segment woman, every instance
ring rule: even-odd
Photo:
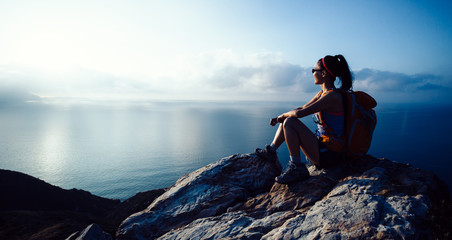
[[[334,152],[328,149],[325,141],[326,137],[335,136],[340,137],[344,132],[344,114],[342,94],[336,90],[334,82],[338,77],[341,82],[340,90],[345,91],[351,89],[352,85],[352,76],[348,65],[345,59],[342,55],[330,56],[328,55],[318,61],[312,71],[316,85],[320,85],[321,91],[304,106],[282,114],[277,117],[270,120],[270,125],[274,126],[280,123],[272,143],[263,149],[256,149],[256,154],[266,157],[271,157],[276,156],[276,151],[285,140],[290,154],[290,160],[286,169],[281,175],[275,178],[275,181],[282,184],[287,184],[295,181],[299,181],[309,178],[309,173],[306,167],[301,161],[300,148],[310,161],[320,168],[327,168],[332,166],[336,162],[340,160],[340,156],[338,152]],[[318,128],[315,134],[310,131],[299,119],[300,118],[320,112],[325,125],[318,122]]]

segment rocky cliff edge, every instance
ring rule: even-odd
[[[170,188],[144,210],[128,217],[119,227],[116,234],[117,240],[134,239],[431,239],[438,238],[438,229],[431,219],[436,217],[433,212],[447,205],[450,213],[449,193],[446,186],[434,174],[403,164],[397,163],[384,159],[377,159],[370,156],[329,170],[320,170],[312,165],[308,166],[311,176],[308,180],[287,185],[282,185],[274,182],[274,177],[280,174],[281,166],[277,159],[262,159],[253,154],[242,154],[225,158],[182,177]]]

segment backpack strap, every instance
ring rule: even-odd
[[[344,137],[347,133],[346,134],[347,129],[347,121],[349,117],[349,111],[348,107],[349,105],[347,95],[347,91],[339,91],[342,97],[342,102],[344,114]]]

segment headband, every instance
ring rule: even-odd
[[[335,78],[337,77],[326,67],[324,60],[324,58],[322,58],[322,63],[327,72]]]

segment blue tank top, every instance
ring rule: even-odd
[[[331,135],[340,136],[344,134],[344,120],[345,122],[344,113],[342,112],[335,112],[323,111],[321,112],[323,120],[328,127],[333,131],[329,133],[326,132],[325,126],[321,124],[318,120],[316,121],[317,125],[317,129],[316,134],[318,136],[327,135]],[[316,116],[317,119],[317,113],[315,116]]]

